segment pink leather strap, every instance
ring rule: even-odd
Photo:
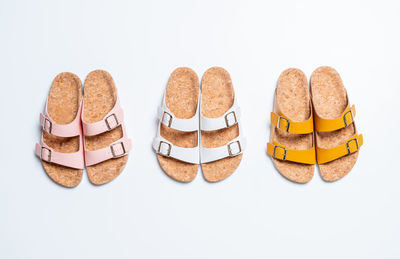
[[[58,124],[53,121],[48,114],[47,109],[47,103],[46,105],[46,109],[44,115],[42,112],[40,115],[40,124],[43,130],[50,134],[61,137],[71,137],[80,135],[81,133],[80,119],[82,108],[82,101],[81,103],[76,116],[74,120],[68,124]]]
[[[123,111],[121,107],[120,106],[118,98],[115,104],[115,105],[111,111],[101,120],[94,123],[86,123],[83,119],[83,112],[82,115],[82,121],[83,131],[85,136],[92,136],[100,134],[104,132],[109,131],[115,128],[123,123],[124,117]]]
[[[42,127],[42,131],[43,130],[50,134],[61,137],[70,137],[77,136],[80,134],[80,130],[79,117],[72,122],[68,124],[56,124],[48,115],[40,113],[40,123]]]
[[[77,169],[83,169],[84,167],[84,159],[83,155],[82,148],[77,152],[71,153],[63,153],[57,152],[52,149],[44,143],[40,144],[36,144],[35,151],[36,155],[42,160],[48,162],[57,164]]]
[[[131,140],[125,137],[123,137],[110,145],[110,146],[100,149],[92,151],[85,150],[85,161],[87,166],[89,166],[114,158],[120,157],[128,154],[128,153],[131,149]]]
[[[70,137],[79,136],[79,151],[72,153],[63,153],[57,152],[44,143],[43,138],[43,134],[42,132],[41,143],[35,145],[35,153],[40,159],[44,161],[61,165],[72,168],[79,169],[84,169],[83,139],[82,134],[82,129],[80,123],[81,114],[83,101],[82,101],[78,110],[77,114],[75,118],[71,123],[67,124],[58,124],[53,121],[48,114],[47,109],[47,102],[46,104],[45,113],[40,115],[40,122],[43,130],[52,135],[63,137]]]

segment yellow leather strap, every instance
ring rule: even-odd
[[[339,146],[332,148],[327,149],[316,147],[317,158],[317,162],[318,164],[322,164],[335,160],[339,158],[355,152],[358,151],[363,144],[363,138],[362,134],[357,133],[348,139],[347,139],[345,143]]]
[[[300,134],[308,134],[313,132],[314,130],[313,120],[313,116],[312,116],[307,120],[303,122],[294,122],[282,115],[278,115],[277,113],[271,112],[271,124],[280,129],[287,132],[291,133]]]
[[[288,149],[284,146],[275,142],[273,143],[268,143],[267,146],[267,153],[272,157],[281,160],[294,162],[306,164],[315,164],[316,162],[315,149],[313,146],[311,149],[303,150],[294,150]]]
[[[321,132],[334,131],[343,128],[352,123],[353,123],[355,115],[356,115],[355,106],[353,105],[352,107],[348,106],[339,118],[333,119],[324,119],[315,114],[315,129],[317,132]]]

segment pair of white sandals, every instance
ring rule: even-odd
[[[246,140],[243,136],[240,124],[241,111],[236,101],[232,84],[229,73],[223,69],[216,66],[206,71],[202,79],[200,96],[198,78],[195,72],[189,68],[178,68],[171,75],[161,105],[158,110],[158,126],[157,135],[153,142],[153,148],[157,154],[161,166],[165,172],[175,180],[186,182],[193,180],[197,173],[199,164],[202,164],[203,175],[207,181],[214,182],[224,179],[234,172],[240,163],[243,152],[246,146]],[[199,134],[201,141],[199,145]]]

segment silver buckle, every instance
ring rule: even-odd
[[[169,116],[168,123],[168,127],[170,128],[172,123],[172,119],[173,119],[172,115],[165,111],[164,112],[162,118],[163,123],[164,121],[165,115],[168,115]]]
[[[349,112],[351,115],[352,122],[354,119],[353,114],[351,108],[350,110],[346,112],[343,116],[344,123],[346,127],[348,126],[348,122],[347,121],[346,116]]]
[[[273,152],[273,158],[282,160],[286,160],[286,156],[287,152],[286,148],[280,146],[276,146],[275,144]],[[284,154],[282,159],[276,157],[276,152],[277,148],[283,149],[284,150]]]
[[[105,118],[105,122],[107,126],[108,130],[111,130],[117,127],[119,124],[117,117],[114,113],[110,115]],[[109,121],[108,123],[108,119],[111,117],[115,117],[114,118],[116,124],[115,127],[111,127]]]
[[[286,121],[287,123],[286,128],[286,132],[288,132],[290,124],[290,121],[287,119],[281,116],[279,116],[278,119],[277,124],[277,128],[281,129],[280,128],[280,122],[282,119]]]
[[[51,134],[52,132],[52,123],[49,119],[45,118],[44,119],[42,127],[43,129],[44,130]],[[49,124],[49,128],[50,129],[46,130],[46,122],[50,123]]]
[[[157,153],[167,157],[169,157],[171,152],[171,144],[168,143],[163,141],[160,141]],[[162,144],[164,144],[168,146],[168,150],[166,154],[162,152],[161,151]]]
[[[359,147],[358,140],[359,139],[356,138],[352,139],[346,142],[346,146],[348,153],[348,154],[355,153],[357,150],[358,152]],[[355,141],[356,145],[356,150],[353,152],[350,151],[349,143],[353,142],[351,141]]]
[[[225,119],[226,127],[228,128],[236,124],[237,123],[237,119],[236,115],[234,111],[232,111],[225,115]],[[235,120],[233,124],[230,124],[229,121],[228,116],[232,114],[234,116],[234,120]]]
[[[124,144],[122,141],[111,145],[110,146],[110,147],[113,158],[120,157],[126,154],[126,150],[125,149]],[[117,145],[121,145],[122,149],[123,152],[120,154],[116,154],[114,147],[115,146]]]
[[[234,141],[236,142],[232,142],[227,145],[228,149],[229,156],[231,157],[239,155],[242,151],[240,141]],[[237,144],[239,149],[238,152],[234,153],[233,152],[231,146],[232,145],[234,144]]]
[[[40,157],[42,161],[43,160],[47,162],[50,162],[51,160],[51,150],[45,147],[41,147]],[[43,157],[43,149],[47,150],[48,151],[48,155],[47,160],[44,160]]]

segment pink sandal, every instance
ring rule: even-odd
[[[82,116],[83,131],[85,136],[85,160],[89,178],[92,183],[98,185],[109,182],[121,173],[127,161],[128,154],[131,149],[131,140],[127,138],[124,123],[124,115],[117,96],[117,91],[113,80],[111,76],[107,71],[97,70],[90,73],[85,80],[84,93],[84,102]]]
[[[36,144],[35,153],[42,161],[43,166],[46,172],[52,180],[61,185],[67,187],[75,187],[80,183],[84,166],[83,141],[81,123],[80,119],[82,107],[82,91],[80,79],[75,75],[71,73],[62,73],[57,75],[52,84],[46,104],[45,113],[40,115],[40,123],[42,127],[42,135],[40,144]]]

